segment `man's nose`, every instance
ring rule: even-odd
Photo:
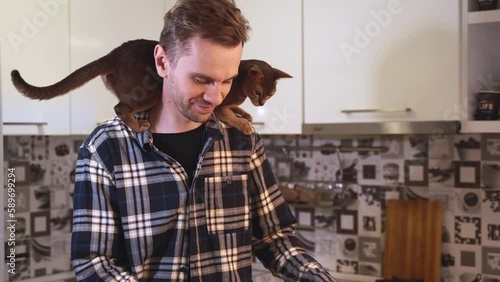
[[[204,97],[205,100],[211,103],[215,106],[216,106],[220,105],[225,97],[224,88],[221,84],[222,83],[214,83],[209,86],[205,92]]]

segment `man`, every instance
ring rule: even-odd
[[[72,259],[77,279],[83,281],[251,281],[252,252],[276,275],[288,281],[335,281],[321,266],[300,247],[293,235],[295,220],[283,199],[265,155],[261,139],[257,134],[246,135],[218,121],[213,114],[214,108],[219,105],[230,90],[232,79],[237,76],[243,44],[247,39],[248,23],[233,3],[227,0],[181,0],[166,14],[164,28],[154,54],[158,74],[163,78],[163,95],[161,103],[138,117],[150,121],[150,131],[134,133],[120,119],[116,118],[97,128],[80,148],[77,164],[74,203],[72,246]]]

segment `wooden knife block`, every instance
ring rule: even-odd
[[[386,234],[383,270],[383,275],[384,279],[390,279],[396,277],[403,279],[424,279],[425,282],[431,282],[440,281],[441,259],[441,252],[443,209],[442,202],[417,200],[389,200],[387,208]]]

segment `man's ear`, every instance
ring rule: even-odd
[[[161,45],[157,44],[155,47],[154,52],[155,63],[157,72],[160,77],[165,78],[167,77],[168,64],[168,60],[164,49]]]

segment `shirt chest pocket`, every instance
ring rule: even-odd
[[[204,179],[205,189],[205,199],[206,215],[208,232],[211,234],[233,232],[240,230],[248,230],[250,223],[250,215],[247,186],[248,175],[234,175],[230,177],[208,177]]]

